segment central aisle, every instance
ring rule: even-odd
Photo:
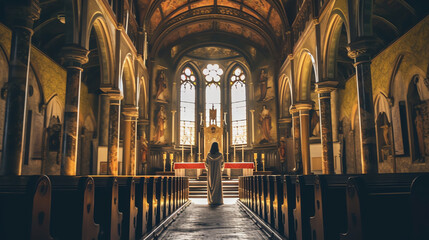
[[[213,207],[207,206],[207,199],[203,199],[193,198],[190,205],[178,217],[160,236],[159,239],[178,240],[190,239],[195,240],[204,239],[202,240],[211,239],[254,239],[256,240],[269,239],[268,235],[264,232],[251,220],[247,214],[240,209],[236,202],[237,198],[224,198],[224,205]]]

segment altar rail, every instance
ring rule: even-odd
[[[387,239],[391,240],[414,239],[426,239],[429,234],[429,181],[429,174],[419,173],[405,174],[353,175],[265,176],[248,176],[239,178],[239,199],[249,210],[253,212],[279,233],[290,240],[304,240],[308,239],[327,240],[368,240]]]
[[[92,176],[81,177],[71,176],[0,176],[0,233],[1,239],[111,239],[140,239],[146,236],[171,215],[176,213],[189,200],[189,179],[185,177],[157,176],[137,176],[133,177]]]
[[[223,165],[225,169],[243,169],[243,176],[249,176],[253,175],[254,163],[250,162],[227,162]],[[174,164],[175,174],[177,176],[185,176],[185,170],[188,169],[205,169],[205,163],[203,162],[196,162],[192,163],[188,162],[183,162],[185,163],[176,163]]]

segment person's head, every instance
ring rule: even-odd
[[[210,150],[210,153],[213,154],[219,153],[219,147],[217,142],[213,142]]]

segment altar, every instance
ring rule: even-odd
[[[185,170],[188,169],[205,169],[205,166],[204,162],[186,162],[182,163],[176,162],[178,163],[174,163],[175,176],[185,176]],[[251,176],[253,175],[254,163],[252,162],[226,162],[224,166],[225,169],[243,169],[243,176]]]

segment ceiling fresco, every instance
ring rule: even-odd
[[[215,59],[223,59],[232,58],[240,56],[240,53],[231,49],[222,47],[215,47],[209,46],[211,47],[202,47],[192,50],[186,54],[190,57],[198,58]]]
[[[282,10],[282,2],[271,0],[255,0],[249,1],[233,0],[154,0],[149,3],[146,0],[146,5],[145,19],[150,43],[160,46],[166,46],[186,36],[197,33],[210,31],[214,32],[219,31],[246,39],[263,48],[268,46],[279,45],[284,36],[284,31],[290,28],[287,22],[287,18]],[[208,24],[208,19],[212,22]]]

